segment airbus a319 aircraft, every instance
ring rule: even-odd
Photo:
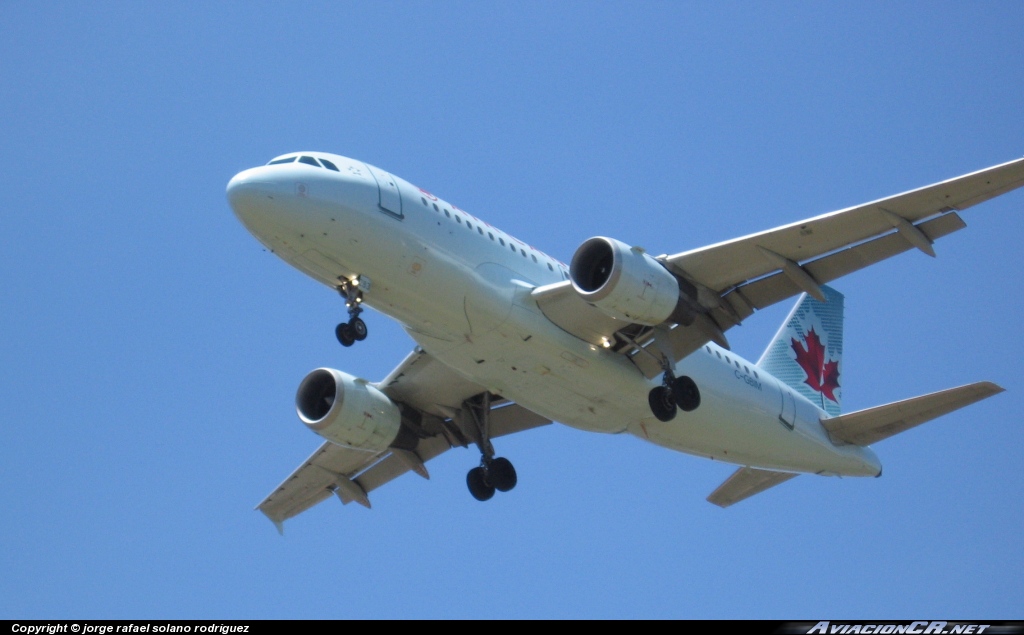
[[[298,385],[296,404],[299,420],[326,441],[257,507],[281,529],[283,521],[330,497],[370,507],[370,492],[408,471],[429,479],[426,462],[451,448],[475,445],[482,458],[466,475],[470,494],[481,501],[514,488],[518,478],[510,460],[496,456],[495,438],[556,422],[586,431],[630,434],[659,446],[740,466],[707,500],[723,508],[802,474],[879,477],[883,468],[871,444],[1002,391],[994,383],[980,382],[856,412],[842,413],[843,296],[825,283],[914,248],[934,257],[933,242],[966,226],[957,212],[1024,185],[1024,158],[912,191],[717,244],[670,255],[655,255],[611,237],[594,237],[582,243],[567,265],[434,195],[370,164],[333,154],[298,151],[237,174],[226,187],[231,208],[247,229],[275,255],[342,295],[349,317],[335,329],[342,347],[365,340],[364,305],[396,319],[418,345],[384,380],[374,383],[331,368],[314,369]],[[798,295],[794,308],[757,363],[731,353],[725,333],[760,309]]]

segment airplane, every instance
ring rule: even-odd
[[[228,203],[245,228],[279,258],[340,294],[349,315],[334,331],[342,347],[366,340],[369,331],[361,315],[366,305],[398,321],[417,346],[383,381],[371,382],[331,368],[314,369],[300,382],[295,399],[298,419],[325,441],[257,507],[281,530],[286,520],[332,496],[370,508],[370,492],[409,471],[429,479],[426,463],[451,448],[475,445],[482,458],[466,475],[469,493],[481,502],[515,487],[518,477],[511,461],[496,454],[495,439],[556,422],[586,431],[629,434],[667,449],[735,464],[739,468],[706,499],[724,508],[802,474],[878,477],[883,467],[871,444],[1003,391],[993,382],[979,382],[855,412],[842,412],[843,295],[826,283],[913,248],[935,257],[933,241],[966,227],[958,212],[1024,185],[1024,158],[914,190],[735,239],[674,254],[655,255],[617,239],[599,236],[583,241],[567,265],[435,195],[368,163],[334,154],[310,151],[288,153],[235,175],[227,185]],[[732,353],[725,333],[761,309],[798,295],[796,304],[757,363]]]

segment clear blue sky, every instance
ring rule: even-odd
[[[564,260],[590,235],[609,235],[658,253],[680,251],[823,213],[1024,156],[1024,4],[1017,2],[643,3],[573,2],[8,3],[0,4],[0,475],[0,618],[711,617],[774,618],[1024,618],[1022,347],[1020,335],[1024,191],[966,211],[967,229],[937,243],[938,260],[913,252],[838,281],[847,305],[844,407],[854,410],[978,380],[1000,382],[1008,392],[876,446],[886,471],[880,480],[801,477],[725,511],[704,502],[733,467],[672,452],[623,436],[602,436],[554,426],[497,442],[521,474],[518,489],[482,505],[470,497],[463,482],[476,451],[455,449],[430,464],[431,482],[408,476],[374,493],[373,511],[329,501],[287,523],[283,539],[253,507],[320,443],[294,417],[293,392],[306,371],[326,365],[379,381],[413,346],[389,318],[370,312],[370,340],[342,350],[332,332],[344,308],[337,297],[265,251],[232,216],[223,193],[230,176],[280,153],[304,149],[336,152],[381,166]],[[788,303],[757,315],[729,335],[737,352],[755,360],[790,307]]]

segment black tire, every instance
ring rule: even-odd
[[[690,412],[699,407],[701,400],[699,389],[693,379],[687,376],[681,376],[674,381],[672,389],[676,404],[685,412]]]
[[[487,479],[498,491],[505,492],[512,490],[517,485],[517,475],[513,465],[507,458],[499,457],[492,460],[487,468]]]
[[[652,389],[649,394],[649,405],[653,414],[661,421],[665,422],[670,421],[676,416],[677,409],[673,393],[666,386],[659,386]]]
[[[486,501],[493,497],[495,492],[495,488],[487,482],[485,471],[482,467],[477,467],[470,470],[467,475],[467,486],[472,496],[479,501]]]
[[[354,340],[361,341],[366,339],[368,332],[367,327],[364,321],[357,317],[353,317],[348,323]]]
[[[348,323],[339,323],[336,328],[335,333],[338,340],[342,345],[342,346],[349,347],[354,343],[355,339],[353,335],[352,330]]]

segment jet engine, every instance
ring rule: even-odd
[[[296,407],[299,418],[308,428],[332,442],[346,447],[378,453],[388,448],[398,434],[401,423],[401,416],[398,406],[379,390],[364,380],[333,369],[320,368],[311,372],[302,380],[296,395]]]
[[[587,240],[576,251],[570,263],[570,276],[573,287],[583,299],[611,317],[634,323],[655,326],[667,320],[687,325],[693,322],[694,314],[680,289],[680,281],[659,262],[637,247],[631,247],[617,240],[604,237],[595,237]]]

